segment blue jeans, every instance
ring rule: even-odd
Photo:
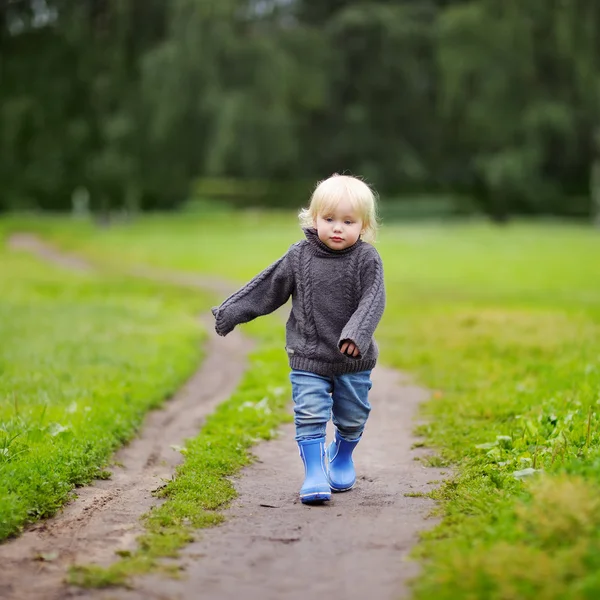
[[[294,405],[294,420],[296,428],[296,441],[325,437],[327,423],[332,417],[333,423],[343,438],[349,441],[360,439],[371,409],[368,399],[368,394],[372,386],[370,370],[334,376],[324,376],[305,371],[293,370],[290,375]]]

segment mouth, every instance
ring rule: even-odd
[[[342,242],[343,240],[343,238],[335,236],[330,238],[333,242]]]

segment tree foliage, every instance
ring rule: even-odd
[[[384,192],[458,191],[476,196],[482,208],[501,219],[511,212],[581,214],[591,211],[589,184],[598,161],[599,104],[600,5],[593,0],[528,0],[398,0],[2,0],[0,6],[0,208],[28,207],[68,209],[74,189],[87,188],[95,209],[175,207],[185,199],[197,177],[287,181],[318,179],[338,170],[360,173]]]

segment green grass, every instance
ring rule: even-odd
[[[415,598],[557,599],[594,598],[600,594],[600,514],[597,510],[600,487],[600,437],[598,433],[598,406],[600,382],[600,263],[593,258],[600,250],[599,232],[573,227],[520,225],[498,230],[486,227],[402,230],[382,249],[396,300],[390,305],[380,337],[387,361],[414,372],[436,391],[425,409],[430,421],[421,431],[440,452],[442,459],[455,465],[455,475],[432,495],[441,501],[442,524],[426,535],[418,551],[426,567],[415,586]]]
[[[585,227],[554,224],[518,224],[497,228],[481,224],[445,226],[391,226],[384,229],[378,246],[385,263],[388,306],[378,334],[383,362],[414,373],[434,391],[424,410],[430,422],[421,429],[427,444],[438,449],[437,464],[453,464],[452,476],[433,493],[440,502],[441,524],[425,535],[417,551],[425,567],[414,588],[416,599],[573,599],[596,598],[600,593],[600,494],[600,437],[597,429],[600,376],[600,234]],[[72,235],[64,223],[52,231],[54,238],[91,256],[131,264],[139,261],[186,270],[198,270],[244,280],[282,254],[299,235],[294,216],[253,215],[151,218],[131,226]]]
[[[225,265],[227,277],[238,280],[252,277],[257,269],[272,262],[297,239],[298,229],[294,221],[295,217],[287,213],[273,213],[250,212],[242,214],[212,214],[205,217],[195,215],[161,214],[147,216],[130,224],[108,228],[98,228],[89,223],[70,219],[46,217],[37,219],[13,217],[4,219],[4,228],[9,231],[30,231],[37,232],[60,245],[64,250],[82,252],[91,262],[105,267],[109,266],[119,270],[136,265],[149,265],[186,272],[196,272],[225,277],[222,269]]]
[[[108,275],[74,274],[43,264],[25,255],[7,252],[0,247],[0,279],[3,283],[0,298],[0,524],[0,540],[17,533],[25,524],[53,514],[63,505],[75,488],[96,478],[109,476],[105,469],[112,452],[135,434],[146,412],[172,394],[191,373],[200,359],[203,334],[194,317],[195,312],[210,305],[206,296],[185,294],[176,290]]]

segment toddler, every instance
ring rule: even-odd
[[[357,178],[337,174],[317,184],[308,207],[299,213],[305,239],[292,245],[284,255],[212,311],[216,319],[215,330],[224,337],[237,325],[274,311],[292,298],[292,308],[286,327],[286,349],[289,359],[297,443],[305,469],[305,479],[300,491],[300,500],[306,504],[316,504],[331,500],[331,493],[351,490],[356,479],[352,453],[361,438],[371,407],[368,397],[372,384],[370,376],[379,354],[373,335],[384,311],[385,299],[382,263],[378,252],[369,242],[374,240],[377,226],[375,197],[369,186]],[[326,447],[326,425],[331,417],[335,428],[334,440]]]

